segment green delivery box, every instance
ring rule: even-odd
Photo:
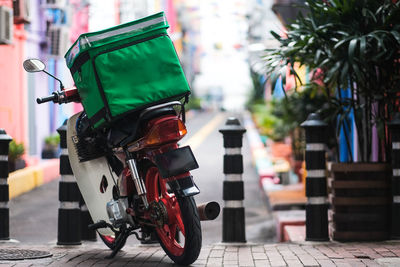
[[[166,31],[169,26],[163,12],[138,20],[97,32],[82,34],[65,55],[67,65],[70,70],[81,97],[81,101],[93,127],[98,128],[106,126],[127,114],[159,103],[180,99],[191,92],[185,77],[173,44]]]

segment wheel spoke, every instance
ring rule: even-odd
[[[176,235],[176,227],[177,227],[175,224],[169,227],[170,231],[170,239],[172,244],[174,244]]]
[[[181,216],[177,214],[176,218],[177,226],[184,236],[186,236],[185,234],[185,230],[183,222]]]
[[[162,226],[161,228],[157,228],[157,232],[162,242],[173,255],[181,255],[185,249],[177,242],[176,237],[178,230],[185,236],[185,231],[184,226],[181,215],[181,211],[176,196],[172,193],[168,193],[167,185],[166,181],[162,179],[157,168],[153,167],[148,170],[146,177],[146,184],[148,191],[148,201],[150,202],[154,201],[158,202],[162,201],[165,206],[166,207],[169,219],[167,223]]]

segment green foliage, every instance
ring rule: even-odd
[[[257,102],[257,100],[262,99],[264,95],[264,87],[265,83],[262,83],[259,74],[255,72],[250,69],[250,73],[252,81],[253,89],[251,92],[251,94],[249,97],[248,103],[246,104],[248,107]]]
[[[197,97],[192,97],[192,95],[189,99],[189,101],[186,105],[185,108],[188,110],[192,110],[190,109],[197,110],[201,109],[201,99]]]
[[[274,114],[274,103],[264,103],[260,102],[253,105],[251,109],[257,125],[259,128],[260,133],[275,141],[280,141],[284,139],[288,135],[290,128],[288,125],[285,125],[282,119]]]
[[[318,111],[323,112],[323,108],[327,100],[327,98],[322,91],[307,86],[302,92],[294,92],[286,97],[279,100],[275,99],[268,103],[263,102],[257,102],[252,107],[252,111],[255,117],[257,125],[259,125],[261,133],[266,135],[270,138],[277,141],[282,140],[287,136],[292,134],[295,129],[300,126],[301,123],[305,121],[309,113]]]
[[[23,156],[25,152],[25,149],[23,143],[18,143],[13,140],[9,143],[9,151],[8,158],[10,162],[15,162],[15,161]]]
[[[295,61],[314,70],[321,70],[312,79],[311,84],[315,82],[322,83],[330,104],[325,110],[334,125],[338,119],[338,131],[348,120],[349,113],[354,109],[357,132],[359,137],[359,146],[363,161],[368,161],[370,157],[370,146],[372,135],[372,126],[378,126],[380,137],[385,139],[386,149],[388,153],[388,142],[384,127],[399,107],[400,75],[400,2],[394,3],[390,0],[306,0],[310,12],[305,18],[301,14],[296,21],[287,27],[286,39],[281,37],[276,33],[272,33],[281,44],[280,48],[269,52],[265,59],[273,81],[280,75],[285,82],[285,68],[294,66]],[[351,88],[351,98],[343,99],[339,89]],[[291,72],[296,75],[295,71],[292,67]]]
[[[45,144],[51,147],[55,147],[54,148],[58,147],[60,142],[60,138],[59,134],[52,134],[54,135],[47,136],[44,140]]]

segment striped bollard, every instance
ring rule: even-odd
[[[391,132],[392,140],[392,193],[393,197],[392,208],[391,233],[391,239],[400,239],[400,178],[400,113],[396,113],[393,119],[389,124]]]
[[[61,150],[60,163],[60,171],[61,179],[59,185],[59,195],[60,207],[58,211],[58,236],[57,245],[81,245],[81,215],[80,202],[81,194],[72,171],[68,155],[66,134],[67,136],[67,119],[57,131],[60,135],[60,146]]]
[[[245,128],[241,126],[239,120],[236,118],[232,117],[228,118],[224,127],[219,130],[223,135],[224,145],[225,150],[223,170],[225,175],[225,179],[223,183],[223,198],[224,202],[223,215],[223,231],[222,242],[246,242],[245,231],[245,210],[243,205],[244,195],[244,185],[242,180],[243,166],[243,157],[241,153],[242,141],[243,134],[246,132]]]
[[[96,241],[97,239],[97,234],[96,230],[90,230],[88,226],[93,223],[93,221],[86,205],[83,199],[82,195],[80,195],[80,199],[81,219],[81,235],[82,233],[81,239],[87,241]]]
[[[328,227],[328,212],[327,189],[326,167],[325,152],[327,129],[327,124],[320,119],[319,115],[315,113],[310,113],[306,121],[300,125],[305,129],[306,141],[305,159],[307,175],[306,180],[306,195],[307,199],[306,210],[306,241],[325,241],[329,240]]]
[[[8,163],[9,143],[11,142],[12,138],[6,134],[5,129],[0,129],[0,240],[9,240],[9,210],[8,206],[9,196],[9,186],[7,182],[8,176],[9,174]]]

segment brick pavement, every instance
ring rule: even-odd
[[[340,266],[400,266],[400,242],[387,242],[374,243],[310,243],[296,244],[290,243],[268,244],[246,244],[242,245],[226,244],[217,244],[203,248],[198,259],[192,266],[224,266],[228,267],[241,266]],[[104,259],[111,252],[99,243],[86,243],[81,246],[68,247],[52,246],[29,246],[21,244],[0,243],[0,249],[31,249],[49,251],[54,255],[50,258],[18,261],[0,261],[0,267],[9,266],[17,267],[40,266],[164,266],[176,266],[165,254],[159,246],[148,246],[142,245],[125,247],[114,259]]]

